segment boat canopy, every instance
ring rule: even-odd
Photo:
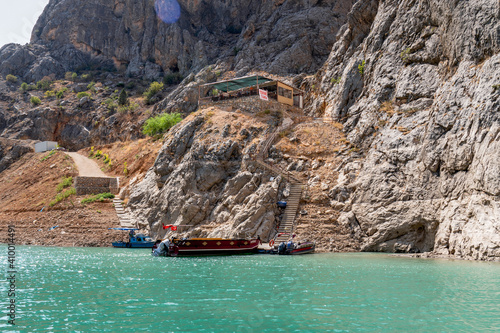
[[[116,230],[129,231],[140,230],[136,228],[108,228],[108,230]]]

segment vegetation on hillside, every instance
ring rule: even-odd
[[[116,196],[114,194],[107,192],[106,193],[102,193],[95,195],[89,197],[82,200],[81,201],[82,204],[91,203],[97,201],[101,201],[101,202],[107,199],[112,199]]]
[[[148,119],[143,126],[142,132],[146,135],[151,136],[155,136],[160,135],[167,131],[182,120],[181,113],[164,113],[155,117]]]

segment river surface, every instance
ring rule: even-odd
[[[0,331],[5,332],[301,332],[500,332],[500,263],[493,263],[397,257],[383,254],[318,254],[298,256],[278,256],[262,255],[221,257],[165,258],[150,257],[148,250],[139,249],[87,248],[58,248],[18,246],[16,250],[17,279],[16,284],[16,327],[7,323],[7,309],[1,312]],[[0,304],[2,309],[6,309],[9,300],[6,280],[2,278]],[[7,272],[7,246],[2,246],[2,259]]]

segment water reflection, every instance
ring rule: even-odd
[[[180,6],[177,0],[155,0],[155,10],[159,18],[164,22],[168,24],[175,23],[179,19],[180,15]]]

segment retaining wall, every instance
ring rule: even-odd
[[[75,187],[77,195],[81,195],[96,194],[108,192],[115,194],[119,194],[119,178],[103,177],[75,177]]]
[[[284,104],[278,102],[277,100],[271,99],[268,101],[261,100],[258,96],[253,95],[251,96],[243,96],[243,97],[227,99],[219,101],[213,101],[205,99],[200,101],[199,108],[205,108],[213,106],[216,106],[227,111],[233,111],[238,109],[245,112],[253,113],[257,113],[266,109],[283,111],[302,110],[296,107]]]

